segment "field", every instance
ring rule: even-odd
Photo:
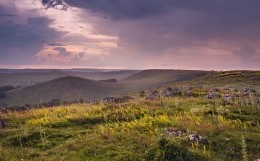
[[[0,160],[105,160],[181,160],[201,161],[252,160],[260,158],[260,131],[259,126],[260,116],[260,102],[257,92],[259,88],[259,73],[244,71],[239,73],[233,72],[217,73],[190,81],[181,82],[156,89],[156,97],[149,97],[152,93],[148,91],[128,93],[134,99],[129,102],[119,103],[83,103],[47,108],[34,109],[23,111],[11,111],[0,114],[7,127],[0,130]],[[171,93],[165,95],[166,88],[171,86]],[[247,77],[242,76],[247,72]]]

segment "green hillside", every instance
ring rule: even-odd
[[[187,70],[168,70],[156,69],[152,69],[150,70],[145,70],[138,73],[132,75],[122,80],[121,82],[128,84],[128,83],[132,84],[133,87],[136,87],[136,89],[145,89],[154,88],[166,85],[172,83],[180,82],[183,81],[192,80],[192,79],[204,76],[210,73],[209,71],[205,71]]]
[[[260,91],[260,71],[224,71],[222,72],[211,72],[208,74],[202,77],[196,78],[195,79],[183,82],[181,82],[177,85],[186,85],[184,84],[191,85],[209,86],[216,87],[231,87],[240,89],[246,87],[256,88],[256,89]]]
[[[233,95],[238,95],[229,100],[223,99],[223,97],[217,97],[213,99],[208,99],[204,96],[210,93],[210,88],[206,87],[202,88],[197,87],[187,91],[179,86],[180,91],[179,95],[165,97],[160,94],[160,98],[152,100],[146,100],[145,97],[139,97],[138,92],[135,96],[135,99],[128,103],[120,104],[75,104],[67,106],[61,106],[49,108],[33,109],[26,111],[2,112],[0,120],[5,124],[1,124],[0,135],[0,160],[6,161],[13,160],[49,160],[104,161],[110,160],[113,161],[159,161],[229,161],[248,160],[253,161],[260,158],[260,128],[259,124],[260,120],[260,102],[257,102],[258,96],[252,93],[244,95],[232,88],[227,90],[221,87],[216,95],[224,96],[228,94]],[[186,97],[185,92],[191,92],[192,95]],[[97,82],[89,82],[95,86]],[[75,87],[85,85],[83,84],[75,85]]]
[[[122,85],[117,83],[109,83],[103,82],[84,79],[83,78],[67,76],[67,77],[58,78],[50,81],[32,86],[27,87],[20,89],[7,92],[7,98],[0,101],[15,105],[19,104],[19,105],[39,103],[48,101],[54,99],[60,99],[65,101],[69,101],[83,99],[93,99],[102,98],[107,96],[114,95],[122,93],[124,89]]]

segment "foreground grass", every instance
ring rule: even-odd
[[[171,97],[150,101],[146,101],[141,98],[128,104],[118,105],[108,105],[100,104],[96,105],[84,104],[75,104],[71,106],[36,109],[23,112],[17,112],[1,113],[2,117],[8,125],[7,128],[0,130],[0,160],[112,160],[202,160],[252,160],[260,158],[260,151],[259,108],[253,105],[240,107],[238,103],[234,102],[228,104],[224,103],[222,99],[211,100],[207,100],[203,97]],[[166,133],[167,128],[178,128],[186,131],[183,135],[175,137]],[[195,133],[203,136],[204,141],[199,141],[191,142],[187,140],[188,135]]]

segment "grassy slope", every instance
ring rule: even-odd
[[[251,122],[260,121],[259,114],[260,109],[253,106],[242,106],[242,110],[236,101],[229,105],[224,105],[221,99],[213,100],[207,100],[203,97],[175,97],[173,98],[163,98],[153,101],[145,101],[141,98],[131,103],[127,106],[115,106],[100,104],[101,105],[76,104],[65,107],[58,107],[37,109],[26,112],[18,113],[14,112],[2,114],[1,115],[8,125],[6,129],[0,130],[0,160],[95,160],[99,161],[114,160],[174,160],[178,160],[203,161],[207,160],[214,161],[229,161],[243,160],[243,156],[250,161],[259,158],[260,154],[260,132],[259,125],[255,126],[251,126]],[[192,133],[198,133],[207,139],[203,142],[188,143],[186,134],[177,138],[166,135],[165,130],[170,127],[174,127],[184,129]],[[215,115],[211,115],[214,111]]]
[[[207,75],[206,76],[183,82],[177,83],[177,85],[186,85],[184,84],[191,85],[200,85],[210,87],[210,86],[215,87],[229,87],[236,88],[240,89],[246,87],[254,88],[259,91],[260,91],[260,71],[226,71],[222,72],[212,72]]]
[[[205,71],[185,70],[166,70],[152,69],[150,70],[146,70],[130,76],[122,80],[122,83],[130,84],[138,90],[142,89],[153,88],[166,85],[170,83],[174,83],[182,81],[191,80],[198,77],[204,76],[210,73],[209,71]]]

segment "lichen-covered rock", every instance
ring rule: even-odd
[[[188,140],[191,142],[200,141],[198,142],[202,142],[206,139],[205,138],[198,134],[189,134],[188,136]]]

